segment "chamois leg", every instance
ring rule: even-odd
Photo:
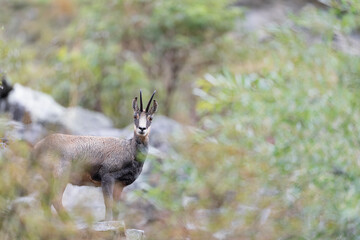
[[[106,209],[105,220],[113,220],[113,211],[112,213],[113,207],[113,199],[114,183],[115,181],[113,177],[109,175],[105,175],[102,179],[101,184],[104,200],[105,205]]]
[[[114,188],[113,194],[113,198],[115,203],[114,204],[114,210],[113,208],[114,214],[114,218],[117,219],[118,219],[119,213],[119,203],[121,198],[121,194],[123,190],[124,186],[121,183],[117,182],[119,183],[115,183]]]
[[[64,191],[65,191],[66,185],[62,184],[64,185],[60,187],[58,192],[55,195],[52,201],[52,203],[55,209],[62,220],[65,221],[70,219],[70,217],[63,205],[62,203],[62,199]]]
[[[69,177],[70,162],[63,158],[61,158],[57,161],[60,161],[54,166],[56,166],[53,172],[54,178],[53,176],[52,193],[52,197],[51,202],[62,221],[66,221],[70,219],[69,215],[65,209],[62,203],[63,194],[66,188]]]

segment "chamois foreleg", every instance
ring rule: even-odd
[[[113,220],[113,212],[112,214],[113,206],[113,196],[115,179],[111,174],[107,174],[102,177],[101,185],[104,199],[104,201],[106,209],[105,220]]]
[[[116,172],[104,174],[102,178],[101,184],[103,193],[106,210],[105,220],[113,220],[114,199],[117,203],[118,202],[120,201],[121,194],[124,187],[121,182],[114,182],[117,180],[121,179],[125,176],[131,172],[131,169],[123,169],[121,170]]]
[[[122,183],[118,182],[116,182],[114,186],[113,195],[114,204],[113,208],[114,214],[114,216],[117,220],[119,213],[119,208],[118,210],[119,204],[117,203],[119,203],[121,198],[121,194],[123,190],[124,187]]]

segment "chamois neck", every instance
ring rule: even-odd
[[[134,131],[134,136],[131,140],[135,156],[135,161],[140,163],[143,164],[146,159],[146,158],[148,151],[148,145],[149,139],[148,135],[141,137],[143,136],[138,136]]]
[[[141,136],[137,135],[134,131],[134,137],[133,135],[132,141],[134,145],[143,145],[147,147],[149,142],[149,138],[148,134],[144,136]]]

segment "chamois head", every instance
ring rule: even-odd
[[[137,98],[136,96],[133,100],[134,120],[134,129],[135,133],[139,136],[146,136],[150,133],[150,128],[153,116],[157,109],[157,104],[156,100],[153,100],[153,106],[150,108],[152,100],[156,91],[156,89],[153,93],[147,105],[146,109],[143,108],[142,95],[141,89],[140,91],[140,109],[138,106],[137,102]]]

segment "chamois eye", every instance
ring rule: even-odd
[[[148,117],[149,121],[152,121],[154,119],[150,116]]]
[[[138,113],[137,115],[136,113],[134,116],[134,119],[138,119],[139,117]]]

